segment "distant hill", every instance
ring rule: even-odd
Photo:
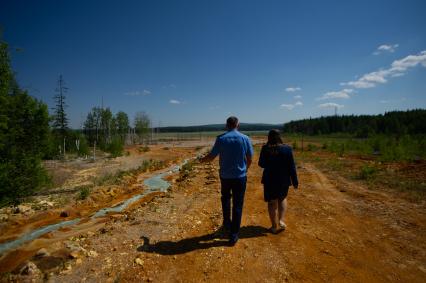
[[[157,128],[161,132],[200,132],[219,131],[223,131],[225,128],[225,124],[210,124],[208,125],[186,126],[179,126],[163,127]],[[266,131],[272,129],[281,129],[283,124],[274,124],[254,123],[240,123],[240,131]]]

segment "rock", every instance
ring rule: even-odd
[[[76,259],[81,257],[80,251],[78,250],[74,250],[70,252],[69,257],[72,259]]]
[[[107,230],[105,227],[102,228],[98,230],[101,234],[104,234],[108,232],[108,228]]]
[[[40,206],[47,207],[53,207],[54,205],[53,203],[45,200],[43,200],[38,203]]]
[[[38,258],[40,258],[45,257],[50,255],[48,251],[44,248],[43,248],[39,250],[38,250],[36,254],[34,255]]]
[[[93,251],[90,251],[87,253],[88,257],[97,257],[98,255],[98,253],[97,252],[92,250]]]
[[[9,217],[7,214],[0,214],[0,220],[1,222],[6,221],[10,218]]]
[[[69,212],[67,211],[63,211],[60,213],[60,217],[69,217]]]
[[[138,258],[137,257],[134,261],[135,263],[141,266],[143,266],[144,262],[142,259]]]
[[[15,213],[15,214],[28,212],[32,209],[31,208],[30,206],[22,205],[18,205],[18,206],[14,208],[13,213]]]
[[[81,258],[77,258],[76,261],[77,266],[78,265],[82,263],[82,259]]]
[[[90,237],[95,235],[95,233],[91,231],[90,231],[88,232],[87,233],[87,237]]]
[[[30,261],[27,263],[21,268],[19,273],[22,275],[35,275],[40,274],[40,270],[38,268],[33,262]]]

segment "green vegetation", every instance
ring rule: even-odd
[[[139,147],[138,150],[139,152],[144,153],[149,151],[151,149],[147,146],[141,146],[143,147]]]
[[[27,91],[21,89],[15,79],[10,64],[8,45],[0,39],[0,207],[12,203],[18,203],[24,198],[33,194],[38,190],[51,184],[49,178],[41,163],[42,159],[64,159],[68,156],[88,156],[92,151],[91,147],[96,144],[97,148],[111,153],[112,158],[123,154],[123,147],[126,140],[134,141],[137,136],[135,132],[146,134],[148,132],[149,118],[145,113],[142,118],[143,124],[134,123],[137,130],[132,132],[127,114],[121,111],[114,116],[109,108],[94,107],[87,116],[83,131],[69,129],[67,114],[66,94],[68,89],[65,84],[64,78],[60,74],[54,97],[55,104],[52,116],[49,116],[47,105],[30,96]]]
[[[87,198],[90,194],[90,187],[86,186],[82,187],[81,187],[79,191],[79,197],[77,197],[81,200],[83,200]]]
[[[424,135],[412,136],[403,136],[399,138],[391,136],[378,135],[365,139],[357,139],[351,138],[339,140],[334,140],[328,143],[324,149],[333,152],[341,156],[345,154],[359,154],[369,156],[374,156],[381,161],[413,161],[426,158],[426,140]]]
[[[111,157],[115,157],[122,156],[123,154],[123,145],[122,141],[118,138],[114,138],[108,145],[107,143],[105,150],[110,153],[111,153]]]
[[[180,168],[180,172],[178,180],[179,182],[184,180],[191,176],[193,174],[194,166],[194,162],[196,161],[190,161],[186,163]]]
[[[149,116],[144,112],[137,112],[134,120],[135,132],[137,135],[139,142],[140,143],[141,143],[148,140],[148,137],[150,122]]]
[[[374,177],[376,174],[378,170],[375,166],[367,165],[363,165],[360,169],[359,174],[359,178],[364,180],[368,180]]]
[[[426,110],[422,109],[415,109],[416,110],[386,112],[384,115],[363,115],[357,116],[353,115],[341,116],[330,116],[311,119],[312,118],[285,123],[283,129],[285,133],[302,133],[310,135],[315,135],[339,133],[346,133],[359,138],[365,138],[377,134],[396,135],[396,136],[426,134]]]
[[[18,85],[11,70],[7,44],[0,41],[0,156],[0,206],[10,203],[18,203],[20,199],[33,193],[49,182],[49,179],[41,164],[41,159],[48,147],[49,137],[49,119],[47,106],[43,103],[30,96],[27,92],[21,89]]]

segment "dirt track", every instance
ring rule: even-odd
[[[127,217],[115,217],[108,221],[102,231],[86,237],[79,242],[69,241],[66,245],[76,244],[84,247],[87,251],[96,251],[95,255],[75,259],[68,263],[60,275],[51,275],[50,280],[54,282],[138,282],[143,281],[166,282],[284,282],[387,282],[391,281],[426,282],[426,213],[423,207],[400,200],[384,193],[367,190],[359,185],[339,177],[335,179],[325,175],[311,163],[300,164],[298,171],[301,185],[299,191],[291,190],[289,194],[289,207],[287,218],[288,230],[277,235],[268,233],[269,222],[262,197],[263,192],[260,183],[261,170],[255,165],[250,169],[240,240],[235,247],[226,247],[226,241],[217,238],[212,234],[221,223],[220,195],[216,165],[196,165],[192,177],[181,183],[176,183],[168,194],[147,204],[143,204],[128,212]]]

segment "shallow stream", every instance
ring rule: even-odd
[[[166,171],[153,176],[143,181],[143,185],[145,186],[145,190],[140,194],[134,196],[112,207],[103,208],[94,213],[90,218],[93,219],[105,216],[106,215],[111,212],[120,212],[127,208],[131,204],[148,195],[155,192],[166,192],[170,185],[170,183],[163,178],[179,171],[182,166],[188,162],[188,160],[186,160],[179,165],[175,165],[166,170]],[[81,219],[77,217],[76,219],[68,220],[42,227],[26,233],[14,240],[0,244],[0,256],[11,250],[19,247],[24,244],[37,238],[47,233],[52,232],[64,227],[74,225],[79,223]]]

